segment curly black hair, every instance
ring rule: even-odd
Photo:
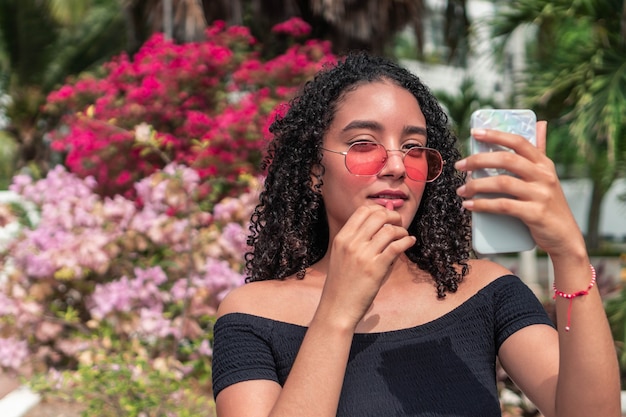
[[[418,77],[391,60],[361,52],[355,52],[326,67],[304,85],[299,95],[290,102],[285,116],[278,116],[269,129],[272,135],[262,167],[268,170],[264,188],[252,216],[248,243],[254,249],[246,254],[247,282],[285,278],[295,274],[299,279],[304,277],[305,269],[323,257],[328,247],[328,225],[323,201],[319,190],[324,172],[321,149],[323,138],[333,120],[338,103],[346,93],[364,84],[382,80],[392,82],[411,92],[418,102],[427,123],[428,146],[439,150],[444,160],[443,172],[437,180],[427,184],[418,211],[408,229],[409,233],[417,237],[417,243],[406,252],[407,257],[420,268],[430,273],[434,279],[438,297],[445,297],[445,292],[454,292],[469,269],[467,261],[471,250],[471,230],[469,213],[463,210],[455,190],[465,182],[465,175],[454,168],[454,162],[461,158],[456,138],[449,129],[448,118],[434,96]]]

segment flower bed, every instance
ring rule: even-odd
[[[218,23],[208,29],[206,42],[176,45],[155,34],[132,59],[121,55],[92,74],[78,77],[50,95],[46,107],[53,149],[64,154],[66,162],[38,181],[23,175],[14,177],[11,191],[38,215],[35,222],[22,222],[0,253],[0,267],[6,273],[0,284],[0,366],[7,372],[29,375],[32,388],[81,403],[86,415],[205,416],[213,409],[210,383],[212,326],[217,306],[227,291],[243,283],[248,219],[257,200],[262,176],[259,166],[268,122],[299,86],[326,62],[333,60],[328,43],[313,41],[293,42],[282,54],[263,62],[247,29]],[[276,28],[281,37],[292,28],[298,37],[306,33],[307,26],[297,19]]]

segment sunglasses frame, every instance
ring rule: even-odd
[[[344,164],[346,168],[352,175],[359,176],[369,177],[378,175],[385,167],[389,158],[387,156],[384,163],[376,173],[372,174],[356,174],[351,171],[347,163],[347,157],[350,150],[352,148],[356,145],[363,144],[372,144],[384,150],[388,154],[390,152],[401,152],[403,164],[406,156],[409,152],[415,149],[426,151],[432,151],[440,157],[441,164],[439,171],[435,177],[429,180],[420,180],[414,179],[409,176],[407,171],[406,177],[414,181],[429,183],[435,181],[440,176],[443,171],[443,167],[445,163],[441,154],[437,149],[419,146],[406,149],[387,149],[382,144],[370,142],[355,142],[350,145],[346,151],[338,151],[322,147],[320,149],[330,152],[342,155],[344,156]]]

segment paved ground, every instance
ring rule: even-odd
[[[48,401],[44,399],[44,400],[28,411],[23,417],[80,417],[81,408],[76,405],[60,401]]]
[[[0,398],[2,398],[9,393],[21,385],[16,379],[5,374],[0,373]]]
[[[31,391],[21,386],[20,382],[18,379],[7,374],[0,374],[0,414],[3,417],[22,417],[39,402],[39,396]]]
[[[81,408],[75,404],[65,402],[59,400],[41,399],[38,403],[30,392],[21,388],[22,385],[18,379],[9,375],[0,373],[0,417],[80,417]],[[26,394],[20,396],[16,393]]]
[[[38,402],[34,398],[32,393],[21,388],[19,381],[6,375],[0,374],[0,415],[3,417],[80,417],[80,413],[81,409],[78,405],[58,400],[50,400],[45,398]],[[15,395],[20,392],[24,395]]]

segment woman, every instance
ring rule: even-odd
[[[273,139],[267,156],[268,176],[251,223],[253,252],[248,255],[249,283],[230,293],[220,306],[214,336],[214,390],[219,417],[296,416],[500,416],[495,376],[496,356],[511,377],[545,416],[619,416],[619,379],[615,351],[599,294],[594,286],[585,245],[559,185],[552,162],[544,155],[546,124],[538,123],[538,149],[516,135],[492,131],[473,131],[474,138],[514,149],[516,153],[500,152],[472,156],[461,160],[443,110],[418,78],[390,61],[361,53],[352,55],[317,75],[272,126]],[[555,284],[563,297],[557,297],[558,332],[528,288],[505,268],[491,261],[471,259],[469,214],[471,210],[514,215],[526,223],[538,245],[550,255],[554,266]],[[507,169],[518,175],[473,180],[464,184],[465,172],[486,167]],[[516,199],[473,199],[477,193],[501,192]],[[570,300],[564,296],[586,290]]]

